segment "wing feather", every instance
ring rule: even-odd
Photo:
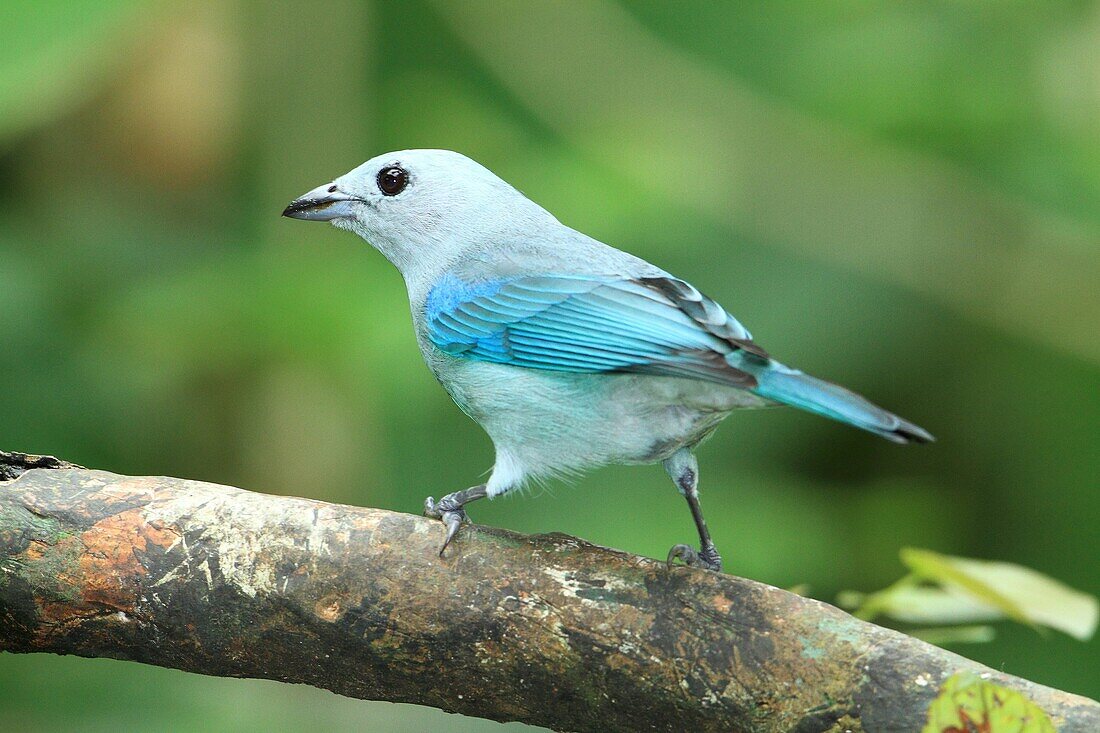
[[[536,369],[592,373],[629,372],[696,378],[747,388],[756,387],[756,378],[737,366],[743,358],[768,360],[767,353],[751,340],[751,334],[714,301],[683,281],[667,277],[636,278],[547,275],[522,277],[471,284],[448,276],[430,292],[425,309],[429,340],[443,351],[457,356]]]

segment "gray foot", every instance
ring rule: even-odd
[[[670,549],[667,559],[667,565],[671,567],[676,559],[681,560],[687,566],[711,570],[720,572],[722,568],[722,559],[713,543],[707,543],[700,552],[685,544],[678,544]]]
[[[431,497],[426,498],[424,506],[424,515],[442,520],[447,528],[446,538],[439,552],[441,557],[463,523],[469,520],[463,507],[470,502],[487,497],[486,485],[481,485],[449,494],[445,496],[437,502]]]
[[[437,502],[430,496],[425,499],[424,508],[424,516],[439,519],[447,526],[447,532],[445,540],[439,551],[441,558],[462,524],[468,521],[468,517],[456,495],[461,492],[456,492],[445,496]]]

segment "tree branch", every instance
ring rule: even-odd
[[[482,527],[467,527],[444,559],[436,555],[445,530],[437,521],[400,513],[267,495],[177,478],[121,476],[42,458],[0,453],[0,560],[0,650],[71,654],[132,660],[212,675],[267,678],[308,684],[353,697],[415,703],[499,721],[515,720],[570,731],[919,731],[941,681],[966,669],[1023,692],[1049,713],[1062,733],[1100,730],[1100,704],[1005,675],[904,635],[857,620],[829,605],[742,578],[665,565],[556,534],[529,537]]]

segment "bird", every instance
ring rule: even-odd
[[[697,448],[734,410],[786,405],[845,423],[899,444],[932,442],[931,433],[836,384],[810,376],[773,358],[734,316],[693,286],[650,263],[575,230],[473,159],[450,150],[412,149],[382,154],[293,200],[282,213],[293,219],[324,221],[357,234],[393,264],[405,280],[417,344],[428,367],[459,408],[483,428],[493,442],[495,457],[487,482],[425,501],[424,514],[442,521],[446,528],[441,557],[468,518],[466,506],[477,499],[498,497],[536,480],[575,475],[604,464],[661,464],[688,503],[700,545],[679,544],[670,549],[666,561],[721,572],[723,561],[706,525],[699,502]]]

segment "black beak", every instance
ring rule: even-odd
[[[309,199],[303,198],[292,201],[282,212],[282,216],[292,218],[305,218],[298,215],[312,210],[320,206],[324,205],[324,202],[314,199]]]
[[[283,210],[282,215],[286,217],[305,220],[326,221],[339,218],[355,216],[354,204],[361,203],[360,199],[355,198],[337,190],[335,184],[327,184],[313,190],[294,200]]]

